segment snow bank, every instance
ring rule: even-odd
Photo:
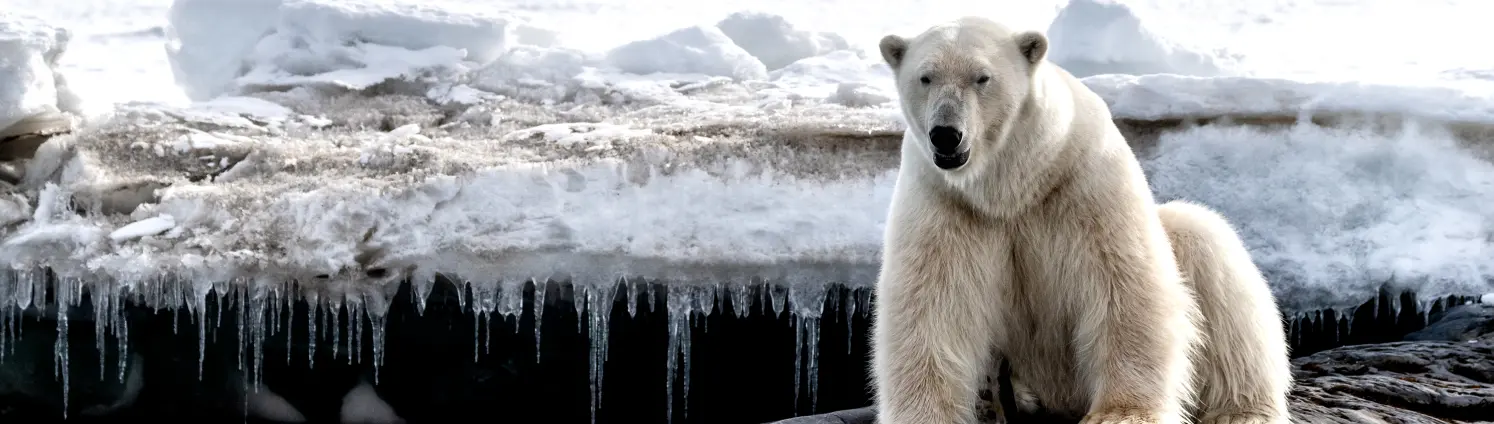
[[[620,46],[608,53],[607,58],[608,63],[625,72],[636,74],[670,73],[681,74],[699,74],[728,77],[742,80],[767,78],[767,68],[762,62],[738,45],[719,28],[700,25],[680,29],[653,39],[636,41]]]
[[[737,45],[763,63],[769,71],[778,70],[802,59],[851,48],[845,38],[833,33],[804,31],[796,29],[784,17],[766,13],[745,11],[734,13],[717,23],[717,27]]]
[[[1151,120],[1230,117],[1264,118],[1363,115],[1384,115],[1394,118],[1409,118],[1446,123],[1468,123],[1494,127],[1494,86],[1430,87],[1403,87],[1355,83],[1303,82],[1280,79],[1237,77],[1192,77],[1173,75],[1100,75],[1082,79],[1085,84],[1106,100],[1116,118]]]
[[[1158,34],[1131,7],[1113,0],[1071,0],[1059,12],[1046,32],[1050,40],[1050,59],[1078,77],[1106,74],[1174,74],[1198,76],[1227,75],[1234,60],[1226,52],[1206,50],[1188,46],[1183,40]]]
[[[253,65],[246,60],[262,38],[275,26],[282,0],[176,0],[169,9],[167,33],[168,39],[166,51],[175,79],[191,100],[205,100],[236,89],[235,79]]]
[[[171,11],[173,42],[168,48],[179,82],[198,102],[218,96],[274,91],[289,92],[298,87],[316,88],[311,96],[325,96],[326,90],[359,91],[380,85],[387,92],[423,95],[440,104],[476,105],[495,94],[551,104],[662,104],[681,100],[679,90],[707,89],[720,84],[712,78],[773,82],[741,97],[746,101],[764,103],[802,101],[829,102],[851,107],[881,106],[893,97],[878,81],[884,72],[881,65],[850,54],[846,41],[837,35],[798,30],[778,15],[744,12],[731,14],[716,24],[681,28],[657,37],[628,43],[606,52],[583,52],[554,45],[557,33],[529,25],[524,17],[475,9],[471,5],[425,4],[419,5],[369,0],[264,0],[228,3],[230,13],[222,13],[224,0],[178,0]],[[836,75],[812,75],[832,69]]]
[[[51,113],[61,112],[80,113],[81,102],[69,89],[63,77],[58,71],[58,60],[66,49],[71,34],[66,29],[54,26],[38,18],[9,11],[0,11],[0,133],[8,133],[7,129],[26,119]]]
[[[180,82],[193,100],[205,100],[220,95],[308,85],[326,85],[357,91],[392,79],[453,79],[472,66],[490,62],[518,43],[550,44],[555,34],[523,24],[523,19],[470,3],[451,1],[413,3],[390,0],[179,0],[172,6],[171,21],[173,40],[167,51]]]

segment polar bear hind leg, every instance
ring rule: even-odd
[[[1204,347],[1195,359],[1196,415],[1200,424],[1286,424],[1288,420],[1286,398],[1292,379],[1289,366],[1288,350],[1279,310],[1262,274],[1252,260],[1243,242],[1225,218],[1207,207],[1184,201],[1173,201],[1159,206],[1158,212],[1174,249],[1176,260],[1184,278],[1193,287],[1203,318]]]

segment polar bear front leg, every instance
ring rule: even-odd
[[[1092,229],[1095,237],[1088,237],[1088,254],[1075,255],[1087,277],[1075,282],[1084,300],[1075,334],[1079,365],[1090,383],[1091,406],[1081,424],[1174,424],[1183,422],[1184,404],[1191,395],[1191,354],[1197,342],[1195,323],[1196,306],[1188,289],[1182,282],[1160,223],[1152,214],[1115,214],[1100,218]]]
[[[878,424],[968,423],[973,420],[977,394],[983,389],[995,342],[1004,339],[998,320],[1001,301],[1000,286],[1006,283],[997,277],[1012,268],[1002,258],[1010,258],[1009,243],[990,243],[987,237],[941,227],[934,231],[911,231],[890,240],[877,286],[873,339],[873,372],[877,386]]]

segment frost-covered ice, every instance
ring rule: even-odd
[[[814,393],[817,330],[829,282],[865,287],[874,280],[902,125],[889,72],[874,47],[887,31],[910,35],[936,22],[929,6],[897,6],[896,22],[873,21],[863,2],[827,1],[790,10],[787,1],[754,4],[766,11],[730,10],[696,1],[520,3],[347,0],[179,0],[162,14],[161,55],[190,101],[126,105],[42,146],[13,195],[0,198],[0,261],[23,265],[0,284],[0,298],[25,308],[37,291],[36,265],[51,268],[69,287],[111,291],[201,313],[207,295],[245,296],[254,312],[296,295],[367,318],[377,339],[394,285],[409,276],[418,298],[430,293],[435,273],[454,275],[473,291],[467,303],[482,316],[521,314],[526,281],[571,280],[590,329],[593,384],[601,385],[611,300],[618,289],[642,297],[640,280],[667,282],[672,373],[688,367],[689,318],[723,302],[751,302],[747,283],[763,278],[780,285],[761,291],[775,311],[793,313],[801,336],[801,383]],[[1053,37],[1052,59],[1085,77],[1132,136],[1160,199],[1189,198],[1217,208],[1234,220],[1287,311],[1359,304],[1385,282],[1426,295],[1488,292],[1494,277],[1493,167],[1494,65],[1465,57],[1371,54],[1361,64],[1305,66],[1301,55],[1328,50],[1366,51],[1337,32],[1283,42],[1278,33],[1344,12],[1340,2],[1282,4],[1280,13],[1219,1],[1165,2],[1077,0],[1010,12],[947,4],[949,12],[1025,17],[1019,26],[1043,28]],[[1356,7],[1421,16],[1456,17],[1440,4],[1412,8],[1390,2]],[[1381,28],[1355,27],[1380,47],[1422,48],[1388,43]],[[1392,62],[1413,56],[1437,66]],[[846,306],[865,312],[865,298]],[[1221,29],[1254,35],[1231,38]]]
[[[67,112],[76,113],[80,111],[80,100],[69,89],[65,79],[58,70],[58,62],[66,50],[71,36],[68,30],[51,24],[35,16],[21,14],[16,11],[6,10],[0,12],[0,133],[25,119],[50,113]]]
[[[1483,89],[1425,86],[1410,87],[1348,82],[1302,82],[1290,80],[1240,77],[1202,78],[1168,74],[1136,75],[1106,74],[1084,79],[1085,84],[1107,101],[1117,118],[1145,120],[1194,119],[1223,117],[1270,118],[1299,118],[1352,116],[1356,115],[1387,116],[1393,121],[1409,118],[1441,123],[1465,123],[1484,127],[1494,123],[1494,85]]]

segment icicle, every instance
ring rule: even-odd
[[[519,323],[524,310],[523,305],[523,293],[527,281],[523,280],[504,280],[499,285],[499,298],[496,306],[498,314],[504,318],[513,317],[515,322],[515,327],[514,332],[517,332]]]
[[[285,295],[282,300],[284,304],[286,322],[284,323],[286,348],[285,347],[286,359],[286,365],[291,365],[294,347],[294,334],[296,310],[297,293],[301,293],[299,283],[292,281],[286,283]]]
[[[690,287],[684,286],[672,286],[667,288],[666,300],[669,324],[669,351],[666,367],[667,383],[666,383],[668,422],[672,423],[674,398],[674,381],[680,358],[682,354],[687,368],[689,363],[690,316],[693,303]],[[688,369],[684,378],[685,386],[689,385]],[[688,418],[688,393],[685,393],[686,405],[686,415]]]
[[[467,306],[467,290],[471,284],[471,283],[464,280],[462,282],[458,282],[455,280],[450,280],[454,285],[458,295],[458,304],[459,310],[466,310]]]
[[[206,330],[208,323],[206,317],[206,301],[208,294],[212,289],[212,285],[208,283],[198,282],[192,282],[190,286],[192,293],[192,312],[194,317],[197,322],[197,333],[199,341],[198,346],[198,382],[202,381],[205,360]]]
[[[625,284],[627,291],[627,302],[626,306],[630,318],[636,318],[638,294],[639,288],[639,280],[635,279],[631,280],[624,278],[623,283]]]
[[[67,419],[67,415],[70,393],[70,374],[68,334],[69,324],[68,310],[74,301],[73,286],[78,283],[71,279],[58,277],[55,290],[56,328],[57,336],[54,348],[54,375],[60,378],[62,385],[63,418]],[[41,278],[45,278],[44,274]]]
[[[269,318],[266,319],[269,327],[267,331],[268,334],[273,334],[278,332],[279,318],[279,309],[278,304],[279,294],[278,290],[271,290],[266,300],[266,307]]]
[[[702,285],[693,286],[692,289],[695,293],[692,309],[700,314],[700,321],[708,332],[708,318],[716,301],[715,297],[716,293],[713,286],[708,286]]]
[[[656,283],[646,280],[644,280],[639,283],[643,284],[648,306],[651,313],[656,311],[655,304],[656,303],[655,290]]]
[[[1380,296],[1376,295],[1371,298],[1370,302],[1371,317],[1375,321],[1377,321],[1379,317]]]
[[[95,348],[98,353],[99,369],[99,381],[105,381],[106,375],[106,341],[107,335],[106,330],[109,323],[109,317],[113,315],[110,310],[112,294],[108,290],[105,283],[97,282],[89,285],[89,293],[93,310],[95,341]]]
[[[589,335],[591,408],[591,419],[593,424],[596,420],[597,410],[601,407],[602,394],[603,372],[608,353],[610,314],[615,298],[616,282],[608,284],[587,285],[585,290],[588,304]]]
[[[9,341],[10,337],[10,330],[12,325],[10,300],[17,285],[8,270],[0,269],[0,366],[2,366],[12,343]]]
[[[587,297],[586,292],[589,288],[586,285],[578,284],[573,280],[572,286],[573,288],[573,304],[577,318],[577,330],[579,334],[584,331],[586,322],[585,313]]]
[[[346,295],[344,303],[347,313],[347,327],[346,350],[348,355],[347,364],[361,363],[361,354],[362,314],[361,307],[362,297],[356,294]]]
[[[733,311],[737,313],[737,318],[747,318],[747,316],[752,314],[752,287],[744,283],[733,283],[730,287],[731,293],[731,306]]]
[[[47,304],[47,296],[50,280],[46,270],[35,270],[27,273],[27,278],[33,288],[29,292],[31,296],[30,305],[34,306],[40,312],[44,312]],[[51,286],[52,291],[61,290],[60,281],[58,286]]]
[[[253,359],[251,370],[254,384],[258,385],[263,382],[263,360],[264,342],[267,336],[267,327],[265,323],[269,298],[271,294],[271,283],[262,279],[252,282],[251,289],[247,297],[247,306],[249,318],[249,341]]]
[[[812,413],[817,406],[818,376],[818,350],[820,329],[819,324],[823,312],[827,291],[827,285],[815,285],[808,283],[797,283],[789,286],[788,295],[794,307],[794,320],[798,326],[796,334],[795,387],[795,407],[797,411],[800,376],[802,374],[807,377]],[[803,354],[798,353],[802,348]]]
[[[0,365],[3,365],[5,357],[10,355],[14,351],[15,345],[15,341],[19,338],[17,321],[21,320],[19,310],[8,305],[0,306],[0,315],[4,320],[3,324],[4,328],[0,328],[0,335],[4,335],[4,340],[8,340],[7,344],[0,347]]]
[[[491,312],[497,310],[498,301],[499,281],[485,280],[477,283],[468,283],[473,292],[474,331],[478,330],[477,325],[481,325],[484,336],[479,344],[479,336],[474,333],[474,363],[479,360],[481,352],[491,338],[491,331],[492,321]]]
[[[859,297],[856,289],[847,288],[845,291],[845,300],[842,306],[845,313],[846,331],[847,337],[846,341],[847,345],[847,355],[851,354],[854,347],[854,339],[855,335],[854,328],[854,321],[859,301]]]
[[[775,317],[782,315],[784,311],[787,298],[787,293],[788,289],[779,285],[769,282],[765,284],[764,289],[770,297],[773,310]]]
[[[542,355],[541,334],[541,328],[543,321],[543,314],[545,307],[546,292],[548,284],[547,280],[531,279],[534,286],[533,304],[534,316],[534,333],[536,352],[535,359],[538,364],[541,360]]]
[[[331,337],[330,344],[332,348],[332,358],[335,360],[339,355],[343,338],[342,335],[342,317],[344,296],[340,294],[330,294],[327,300],[328,315],[330,319],[329,325],[327,325]]]
[[[223,320],[223,312],[232,296],[232,292],[228,287],[226,282],[213,282],[214,291],[217,295],[217,307],[215,311],[215,330],[212,335],[212,341],[217,342],[217,335],[222,328]]]
[[[1356,314],[1352,313],[1358,309],[1355,307],[1346,307],[1341,310],[1338,315],[1346,318],[1347,324],[1346,331],[1343,336],[1346,336],[1352,333]]]
[[[722,282],[716,282],[712,288],[712,297],[714,300],[714,311],[724,315],[725,311],[725,304],[728,300],[729,293],[726,284]]]
[[[16,287],[11,295],[17,311],[23,311],[31,306],[33,302],[34,281],[30,272],[20,272],[8,271],[10,278],[14,278],[14,282]]]
[[[10,314],[11,308],[8,303],[3,301],[8,299],[13,286],[13,283],[0,270],[0,366],[3,366],[10,343],[8,341],[8,335],[11,323]]]
[[[383,364],[387,319],[389,307],[391,300],[396,297],[400,285],[399,281],[396,280],[386,283],[382,293],[371,290],[365,292],[365,310],[368,316],[372,339],[372,359],[374,371],[374,384],[379,384],[380,369]]]
[[[247,289],[241,284],[235,284],[236,289],[232,292],[237,299],[239,299],[238,306],[239,317],[236,321],[237,330],[236,334],[238,335],[236,344],[238,355],[238,369],[245,378],[245,384],[248,383],[247,377],[249,373],[244,373],[245,369],[245,358],[247,338],[245,335],[245,327],[247,319],[248,308],[244,306],[243,298]]]
[[[121,292],[110,298],[114,302],[113,313],[110,317],[113,334],[116,339],[116,350],[117,354],[116,365],[118,381],[124,382],[127,375],[127,369],[131,353],[128,348],[128,321],[125,315],[125,298]]]
[[[696,312],[688,305],[685,312],[683,345],[681,349],[683,360],[682,380],[683,386],[683,397],[686,401],[684,412],[684,417],[688,420],[692,369],[690,335],[693,328],[689,321]],[[701,305],[700,299],[710,295],[708,287],[696,286],[690,289],[690,297],[694,300],[693,305]],[[708,310],[700,312],[702,321],[709,312]],[[703,304],[709,305],[710,301]]]
[[[435,273],[427,271],[423,268],[417,268],[410,279],[411,283],[411,300],[415,304],[417,315],[423,315],[435,282]]]
[[[307,332],[308,346],[308,367],[314,367],[314,360],[316,348],[316,342],[320,333],[318,327],[318,323],[320,319],[320,303],[318,293],[313,290],[308,290],[305,294],[305,300],[308,306]]]

